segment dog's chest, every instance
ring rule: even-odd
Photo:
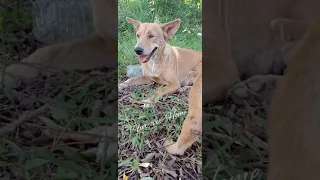
[[[159,78],[161,75],[161,67],[159,67],[160,65],[155,62],[155,59],[151,59],[150,61],[145,64],[142,68],[143,72],[144,75],[151,78]]]

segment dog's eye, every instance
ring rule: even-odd
[[[149,38],[153,38],[154,36],[151,34],[148,35]]]
[[[137,38],[141,37],[137,34],[137,36],[136,34]]]

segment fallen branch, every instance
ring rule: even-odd
[[[18,127],[27,122],[39,116],[47,113],[50,109],[51,108],[47,105],[45,105],[41,107],[32,112],[24,114],[22,117],[10,124],[6,126],[1,129],[0,130],[0,137],[13,131]]]

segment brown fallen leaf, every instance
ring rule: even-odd
[[[146,155],[144,159],[141,160],[141,162],[149,162],[154,158],[155,154],[156,153],[150,153]]]

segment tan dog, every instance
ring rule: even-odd
[[[131,85],[137,85],[148,84],[154,82],[165,85],[165,86],[157,91],[154,96],[144,101],[145,105],[149,105],[159,100],[163,95],[176,92],[181,86],[189,85],[192,80],[190,77],[190,72],[198,74],[201,72],[202,64],[202,53],[195,51],[183,48],[172,46],[166,43],[169,39],[173,37],[179,28],[181,20],[179,19],[164,24],[150,23],[142,23],[136,20],[129,18],[125,19],[133,25],[136,31],[137,43],[134,50],[139,57],[139,61],[142,66],[143,75],[138,77],[131,78],[120,84],[119,89],[125,88]]]
[[[115,0],[91,0],[93,11],[93,23],[95,28],[95,32],[82,38],[62,43],[51,45],[38,49],[32,54],[26,58],[21,60],[21,62],[26,63],[37,64],[54,67],[53,71],[57,69],[72,70],[86,70],[103,67],[117,68],[117,34],[116,30],[117,24],[116,11],[117,4]],[[11,87],[16,85],[16,79],[27,80],[32,80],[41,74],[40,69],[35,67],[23,64],[14,64],[7,67],[6,72],[7,74],[4,80],[5,85]]]
[[[288,67],[283,78],[279,82],[278,87],[274,94],[273,99],[270,105],[269,114],[269,142],[270,150],[268,180],[298,180],[302,179],[315,180],[319,179],[320,175],[319,166],[320,168],[320,145],[317,140],[320,136],[320,83],[319,79],[320,75],[320,25],[297,21],[280,19],[273,22],[273,26],[281,24],[293,36],[302,36],[294,33],[308,29],[304,36],[292,50],[290,57],[293,57],[288,63]]]
[[[193,86],[190,91],[188,99],[189,107],[187,116],[184,121],[181,132],[176,143],[173,144],[172,139],[167,140],[164,144],[168,153],[180,155],[184,154],[185,150],[189,148],[202,134],[202,102],[221,100],[223,100],[228,90],[239,81],[239,75],[236,66],[236,64],[232,57],[231,52],[230,43],[227,39],[227,34],[221,26],[221,21],[217,15],[216,11],[212,11],[211,7],[210,10],[204,11],[205,15],[203,18],[204,22],[203,27],[203,33],[206,37],[203,41],[204,47],[203,45],[204,57],[203,56],[206,66],[202,67],[202,72],[196,79]],[[204,1],[204,7],[207,8],[209,3],[213,3],[216,1]],[[205,88],[202,88],[202,82],[206,84]],[[206,78],[202,81],[202,76]]]
[[[203,51],[211,53],[205,53],[203,58],[206,65],[202,68],[205,86],[203,90],[203,101],[222,100],[229,88],[239,81],[239,76],[244,73],[249,74],[249,76],[260,74],[270,73],[269,69],[278,68],[273,66],[281,64],[277,59],[253,59],[249,61],[250,65],[244,60],[258,49],[267,47],[270,40],[274,34],[274,29],[280,29],[275,22],[272,23],[273,29],[270,26],[270,21],[278,17],[285,16],[287,12],[292,12],[291,17],[307,20],[315,20],[318,16],[314,15],[319,13],[313,4],[320,2],[309,0],[306,2],[300,0],[293,3],[288,0],[270,0],[273,2],[259,0],[231,1],[213,1],[207,0],[202,2],[204,3],[204,24],[203,30],[206,37],[203,41],[204,46]],[[188,130],[183,129],[178,141],[175,145],[167,147],[168,153],[181,154],[186,149],[181,147],[189,147],[189,141],[183,141],[184,137],[188,137]],[[296,50],[299,49],[299,44],[292,46],[288,47],[283,47],[285,55],[284,59],[286,64],[289,63]],[[286,33],[287,28],[285,26],[285,34],[289,35],[290,39],[296,40],[300,38],[303,28],[300,24],[298,29]],[[186,119],[197,111],[189,109],[189,113]],[[243,27],[243,23],[237,23],[245,20],[249,24]],[[231,47],[237,52],[232,58]],[[257,16],[252,16],[257,9],[259,9]],[[235,63],[237,63],[240,71],[240,75],[237,70]],[[271,76],[260,76],[261,79],[269,78]],[[287,6],[289,1],[293,6]],[[275,75],[273,79],[279,79]],[[229,43],[232,38],[233,44]],[[169,140],[166,145],[171,143]],[[236,19],[231,21],[228,19]],[[189,127],[184,129],[191,129]]]
[[[166,140],[165,144],[164,145],[166,149],[169,153],[179,155],[183,155],[186,149],[187,150],[200,136],[201,138],[202,130],[202,73],[200,73],[196,78],[192,87],[189,93],[188,101],[189,103],[188,115],[184,121],[181,131],[181,132],[176,143],[175,143],[170,139]]]
[[[320,1],[316,0],[267,0],[253,0],[231,1],[230,0],[220,1],[204,0],[204,14],[203,18],[206,18],[209,11],[219,17],[219,21],[212,20],[208,15],[208,20],[203,23],[203,31],[209,28],[213,29],[218,26],[222,26],[228,35],[229,41],[232,40],[231,46],[233,50],[232,54],[237,65],[240,76],[250,77],[254,75],[274,73],[278,73],[280,65],[282,60],[275,56],[269,57],[264,56],[271,43],[270,40],[274,38],[275,34],[269,24],[271,20],[281,17],[318,22],[320,21],[320,10],[319,12]],[[117,19],[114,15],[117,13],[116,4],[116,0],[91,0],[93,4],[94,22],[95,32],[90,35],[80,39],[68,42],[45,47],[38,50],[20,62],[38,63],[64,69],[71,70],[78,69],[85,70],[104,66],[117,68],[116,60],[117,36],[116,30],[117,24]],[[22,79],[31,80],[39,75],[40,70],[26,65],[15,64],[8,67],[6,72]],[[14,79],[10,76],[6,76],[5,81],[6,85],[14,85]],[[214,46],[209,43],[204,42],[204,49],[207,45],[212,46],[211,51],[214,49],[224,49],[219,46]],[[212,69],[215,66],[218,70],[220,65],[211,66],[207,64],[204,68]],[[208,31],[204,36],[214,36],[214,33]],[[290,41],[295,39],[289,37]],[[217,37],[219,40],[224,38]],[[246,23],[245,27],[242,22]]]

